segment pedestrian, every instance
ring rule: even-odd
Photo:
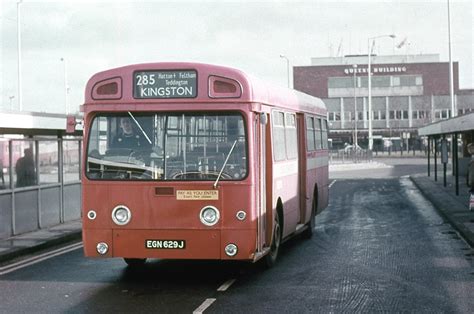
[[[0,185],[0,189],[3,189],[5,184],[4,174],[4,170],[3,161],[4,160],[0,159],[0,175],[2,182],[1,187]]]
[[[469,209],[474,212],[474,143],[470,143],[467,147],[468,152],[471,154],[471,159],[468,166],[467,177],[466,175],[467,182],[466,182],[469,188],[470,187],[469,193],[470,193],[469,205]]]
[[[467,177],[466,175],[467,182],[466,182],[468,187],[470,187],[470,193],[474,193],[474,143],[470,143],[467,147],[469,154],[471,154],[471,159],[468,166]]]
[[[16,187],[24,187],[29,186],[36,185],[36,175],[35,162],[33,156],[33,152],[31,148],[25,148],[24,151],[24,156],[18,159],[15,166],[16,176],[17,176]]]

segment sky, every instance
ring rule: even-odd
[[[53,113],[66,113],[66,98],[71,112],[76,112],[84,101],[84,91],[87,81],[93,74],[107,69],[136,63],[170,61],[192,61],[231,66],[281,86],[287,86],[287,61],[279,56],[284,54],[293,66],[311,65],[311,57],[323,57],[353,54],[367,54],[367,39],[371,37],[395,33],[396,39],[378,38],[374,52],[379,55],[396,54],[440,54],[440,61],[449,61],[447,0],[391,1],[375,0],[357,1],[214,1],[65,1],[23,0],[20,6],[21,33],[22,95],[23,110]],[[19,110],[18,97],[17,0],[0,0],[0,110]],[[452,56],[460,64],[460,88],[474,88],[473,39],[474,21],[472,0],[450,0]],[[395,47],[405,38],[405,45],[400,49]],[[69,89],[66,97],[66,83]]]

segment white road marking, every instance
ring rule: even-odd
[[[201,314],[217,299],[213,298],[209,298],[205,300],[197,309],[193,311],[193,314]]]
[[[229,280],[220,286],[217,290],[218,291],[225,291],[237,280],[235,279],[231,279]]]
[[[32,265],[51,258],[60,255],[82,248],[82,243],[76,243],[71,245],[55,250],[38,255],[25,260],[20,261],[6,266],[0,267],[0,276],[7,274],[12,272]]]
[[[329,185],[328,189],[329,188],[333,187],[332,186],[337,180],[333,180]]]

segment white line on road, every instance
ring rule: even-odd
[[[39,255],[31,257],[31,258],[14,263],[6,266],[0,267],[0,276],[10,273],[19,269],[27,267],[40,262],[51,258],[60,255],[76,250],[82,247],[82,243],[77,243],[55,250]]]
[[[205,300],[197,309],[193,311],[193,314],[201,314],[217,299],[213,298],[209,298]]]
[[[332,186],[337,180],[333,180],[329,185],[328,189],[329,188],[333,187]]]
[[[217,291],[225,291],[237,280],[235,279],[231,279],[227,281],[218,288]]]

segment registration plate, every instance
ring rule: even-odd
[[[145,247],[148,249],[185,249],[186,244],[186,240],[164,240],[154,239],[150,239],[145,241]]]

